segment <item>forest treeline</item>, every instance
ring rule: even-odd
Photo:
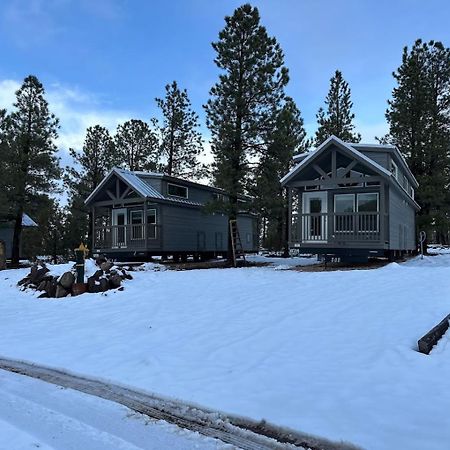
[[[211,89],[204,108],[213,159],[211,164],[204,164],[205,143],[201,133],[199,114],[193,110],[187,90],[174,81],[166,85],[164,97],[154,99],[160,113],[159,118],[134,118],[120,124],[113,133],[100,124],[87,128],[83,148],[62,149],[69,152],[72,159],[71,167],[61,167],[56,144],[60,125],[46,99],[44,86],[34,75],[27,76],[17,93],[15,102],[9,110],[0,110],[0,222],[14,224],[13,263],[18,263],[21,240],[25,256],[66,254],[89,236],[89,213],[83,202],[113,166],[140,171],[156,171],[191,180],[207,180],[229,192],[230,202],[224,206],[232,219],[237,214],[238,194],[247,194],[254,199],[250,206],[259,216],[262,247],[277,251],[286,248],[286,218],[287,198],[278,180],[292,167],[292,155],[309,151],[333,134],[346,142],[359,142],[361,137],[356,128],[350,86],[339,69],[331,75],[329,91],[317,113],[317,130],[314,136],[307,136],[301,111],[295,100],[285,93],[290,78],[281,45],[262,24],[258,9],[245,3],[225,18],[225,24],[212,46],[215,52],[214,62],[220,74]],[[389,128],[387,135],[378,137],[379,142],[397,145],[420,184],[416,198],[421,207],[417,225],[437,242],[449,244],[450,214],[450,49],[437,41],[424,42],[420,39],[402,50],[400,65],[393,73],[395,86],[387,103],[386,118]],[[22,232],[22,213],[27,213],[39,224],[38,228]],[[63,190],[68,197],[68,205],[61,206],[57,200]]]

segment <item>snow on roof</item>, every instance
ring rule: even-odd
[[[25,227],[38,227],[38,224],[26,214],[24,213],[22,217],[22,226]]]
[[[381,144],[367,143],[369,144],[363,143],[348,143],[350,146],[358,148],[358,147],[363,148],[372,148],[376,149],[378,148],[382,149],[383,148],[387,148],[391,149],[396,148],[394,145],[388,144]]]
[[[308,162],[317,156],[333,141],[339,145],[344,147],[352,153],[359,159],[364,161],[368,165],[372,167],[377,171],[389,177],[392,176],[390,172],[379,164],[356,149],[350,144],[346,143],[340,139],[335,136],[331,136],[326,140],[315,150],[311,152],[298,164],[287,174],[279,181],[283,184],[296,174],[305,166],[309,163]]]

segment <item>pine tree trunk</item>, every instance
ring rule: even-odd
[[[22,202],[18,207],[15,220],[14,226],[14,230],[12,248],[12,267],[15,268],[19,267],[20,261],[20,246],[22,230],[22,220],[24,208]]]

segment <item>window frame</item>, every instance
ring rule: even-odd
[[[133,240],[143,240],[144,238],[143,227],[145,226],[144,217],[144,211],[141,209],[137,210],[130,210],[130,222],[131,228],[130,239]],[[139,223],[133,223],[133,215],[136,213],[140,213],[141,222]],[[141,231],[138,233],[134,233],[139,230]],[[135,227],[140,225],[139,229]]]
[[[349,215],[351,214],[355,214],[355,206],[356,208],[355,201],[355,193],[345,193],[341,194],[337,193],[338,194],[333,194],[333,207],[334,219],[333,228],[335,233],[347,233],[352,232],[354,231],[354,227],[353,218],[348,221],[347,220],[348,224],[352,223],[351,229],[347,229],[347,227],[343,227],[343,229],[339,229],[338,231],[336,226],[337,224],[337,219],[336,215],[339,214],[342,216],[348,216],[353,217]],[[336,197],[338,197],[339,196],[343,196],[352,197],[353,208],[353,212],[337,212],[336,209]]]
[[[155,208],[148,208],[147,211],[147,220],[146,224],[147,228],[147,238],[150,239],[157,239],[157,209]],[[154,211],[155,222],[153,223],[149,223],[148,219],[150,211]],[[153,235],[150,235],[149,230],[150,230],[149,225],[153,225]]]
[[[358,200],[360,195],[376,195],[377,201],[377,210],[374,212],[369,212],[367,213],[377,214],[376,226],[376,230],[361,230],[360,227],[360,223],[358,223],[358,233],[378,233],[380,228],[380,196],[379,192],[366,192],[362,193],[356,193],[356,212],[360,214],[359,207],[359,202]],[[359,221],[361,216],[358,216],[358,221]]]
[[[168,181],[167,186],[167,194],[172,197],[175,197],[184,199],[188,199],[189,197],[189,188],[186,186],[181,185],[173,183],[169,183]],[[174,186],[173,187],[185,189],[186,193],[186,196],[182,196],[170,193],[170,186]]]
[[[391,175],[392,173],[394,177],[398,182],[399,176],[399,171],[397,163],[392,159],[391,160],[391,171],[390,169]]]

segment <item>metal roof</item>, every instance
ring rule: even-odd
[[[224,192],[220,189],[211,187],[198,183],[194,183],[187,180],[177,179],[174,177],[169,177],[164,174],[151,172],[135,172],[115,167],[108,173],[99,185],[88,197],[85,201],[87,205],[95,196],[103,188],[110,178],[114,175],[130,186],[137,194],[144,198],[164,200],[169,202],[194,206],[203,206],[203,204],[198,202],[194,202],[186,199],[176,198],[165,196],[146,181],[146,178],[165,178],[177,180],[181,182],[186,182],[190,184],[194,184],[204,188],[210,188],[211,190]]]
[[[22,226],[25,227],[38,227],[38,224],[26,214],[24,213],[22,217]]]
[[[114,168],[113,171],[115,172],[138,193],[142,196],[150,198],[164,199],[165,197],[153,187],[144,181],[139,175],[150,175],[143,172],[133,172],[122,169]]]

